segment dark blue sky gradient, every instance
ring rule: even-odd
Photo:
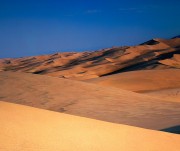
[[[180,0],[98,0],[0,0],[0,58],[9,57],[17,57],[35,55],[54,53],[60,51],[77,51],[94,50],[107,47],[127,45],[135,45],[155,37],[169,38],[180,34]]]

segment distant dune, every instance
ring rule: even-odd
[[[147,128],[154,129],[162,129],[176,125],[180,125],[180,119],[179,121],[180,113],[180,105],[178,102],[166,101],[152,97],[120,89],[100,86],[93,84],[85,82],[76,81],[48,76],[29,74],[31,73],[5,72],[0,72],[0,99],[5,101],[32,106],[45,109],[76,115],[97,119],[112,122],[125,124]]]
[[[147,151],[145,150],[154,151],[180,151],[180,136],[176,134],[172,134],[164,132],[161,132],[123,125],[116,124],[85,118],[53,112],[20,105],[11,104],[11,103],[0,102],[0,146],[0,151]]]
[[[180,68],[180,39],[179,37],[167,40],[163,39],[153,39],[144,43],[140,45],[135,46],[117,47],[109,48],[91,52],[74,52],[58,53],[50,55],[37,56],[18,58],[15,59],[11,58],[4,59],[0,59],[0,71],[17,71],[28,72],[36,74],[43,74],[52,76],[65,78],[79,80],[83,80],[90,79],[121,72],[128,71],[136,70],[159,69]]]

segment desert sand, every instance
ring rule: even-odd
[[[157,99],[157,97],[163,99],[163,100],[174,101],[180,102],[180,88],[173,88],[171,89],[167,89],[161,90],[151,91],[143,93],[144,94],[145,94],[156,97]]]
[[[147,151],[180,151],[180,136],[176,134],[173,134],[151,130],[144,129],[125,125],[117,124],[110,123],[101,121],[64,114],[20,105],[3,102],[1,100],[0,105],[0,141],[0,151],[93,151]]]
[[[117,151],[180,151],[180,145],[180,126],[180,38],[176,37],[171,39],[153,39],[136,46],[132,46],[114,47],[95,51],[77,52],[66,52],[47,55],[13,58],[0,59],[0,151]]]
[[[35,107],[40,108],[76,115],[117,123],[125,124],[158,130],[178,125],[180,125],[180,119],[179,121],[180,113],[180,106],[179,102],[166,101],[156,98],[117,88],[106,87],[79,81],[53,77],[45,75],[36,75],[28,73],[8,72],[0,72],[0,96],[1,100]]]
[[[163,70],[144,70],[127,72],[111,75],[103,77],[86,80],[84,81],[108,87],[113,87],[127,90],[149,95],[158,98],[169,101],[175,101],[180,102],[180,69],[165,69]]]
[[[175,88],[180,88],[180,69],[166,69],[162,70],[144,70],[127,72],[111,75],[98,78],[91,79],[85,81],[89,82],[104,86],[110,87],[114,87],[131,91],[138,92],[145,92],[159,90]]]
[[[159,62],[165,65],[166,65],[176,68],[180,68],[180,54],[174,54],[172,58],[165,59],[160,61]]]

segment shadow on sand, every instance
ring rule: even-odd
[[[178,134],[180,134],[180,125],[176,125],[178,126],[174,126],[167,128],[159,130],[161,131],[168,132]]]

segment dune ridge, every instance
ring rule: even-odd
[[[83,80],[95,78],[111,74],[118,73],[126,71],[139,70],[153,69],[157,69],[180,68],[179,63],[180,43],[180,39],[179,37],[167,40],[163,39],[157,39],[157,38],[136,46],[132,46],[116,47],[104,49],[96,51],[76,52],[72,52],[58,53],[50,55],[34,56],[31,57],[13,58],[0,59],[0,71],[15,71],[28,72],[36,74],[43,74],[52,76],[65,78],[79,80]]]

